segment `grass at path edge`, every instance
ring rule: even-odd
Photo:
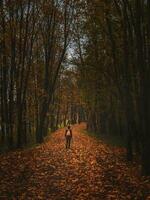
[[[84,129],[82,132],[82,133],[94,138],[97,140],[100,140],[105,143],[112,146],[122,147],[126,147],[126,145],[125,138],[120,137],[122,136],[116,135],[100,134],[99,134],[92,132],[87,131],[89,130]]]

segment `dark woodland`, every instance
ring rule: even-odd
[[[5,200],[135,200],[150,200],[150,0],[0,0],[0,199]],[[67,134],[68,129],[71,130],[70,148],[66,148]]]

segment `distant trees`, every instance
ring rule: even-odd
[[[133,160],[133,151],[140,153],[142,160],[142,168],[143,174],[148,175],[150,174],[150,160],[148,155],[150,154],[150,128],[149,124],[150,120],[150,93],[148,90],[150,83],[150,66],[149,41],[150,43],[149,25],[150,1],[134,0],[135,1],[126,0],[115,0],[111,1],[109,0],[97,1],[91,1],[83,2],[83,9],[77,9],[84,16],[79,18],[81,24],[78,28],[78,32],[80,36],[76,35],[76,52],[79,58],[75,58],[80,75],[81,90],[88,109],[88,130],[104,134],[119,134],[126,137],[127,149],[127,156],[128,160]]]
[[[59,124],[64,124],[65,126],[68,120],[72,124],[79,123],[86,120],[86,118],[84,106],[84,102],[82,101],[81,100],[81,95],[79,91],[79,87],[77,82],[78,78],[78,73],[76,69],[72,68],[70,69],[64,70],[64,71],[61,76],[58,85],[55,96],[57,98],[57,102],[55,99],[55,103],[58,103],[60,116],[59,117]]]

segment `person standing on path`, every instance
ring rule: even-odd
[[[72,131],[70,126],[69,124],[65,132],[66,144],[66,149],[70,148],[70,146],[72,138]]]

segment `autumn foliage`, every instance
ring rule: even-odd
[[[17,151],[5,154],[0,156],[0,199],[6,200],[9,199],[34,199],[41,200],[48,199],[52,200],[61,199],[72,199],[84,200],[88,199],[95,200],[149,200],[150,196],[150,179],[140,176],[140,166],[137,161],[132,164],[127,163],[125,159],[125,149],[123,148],[111,147],[85,134],[85,124],[73,126],[73,142],[70,150],[65,150],[64,129],[59,130],[56,132],[41,145],[34,148],[23,151]]]
[[[42,199],[67,200],[71,199],[78,200],[88,199],[95,200],[150,200],[150,114],[150,94],[149,90],[150,80],[150,0],[15,0],[0,0],[0,199]],[[64,127],[71,124],[74,137],[71,150],[65,150]],[[96,135],[94,139],[90,135]]]

